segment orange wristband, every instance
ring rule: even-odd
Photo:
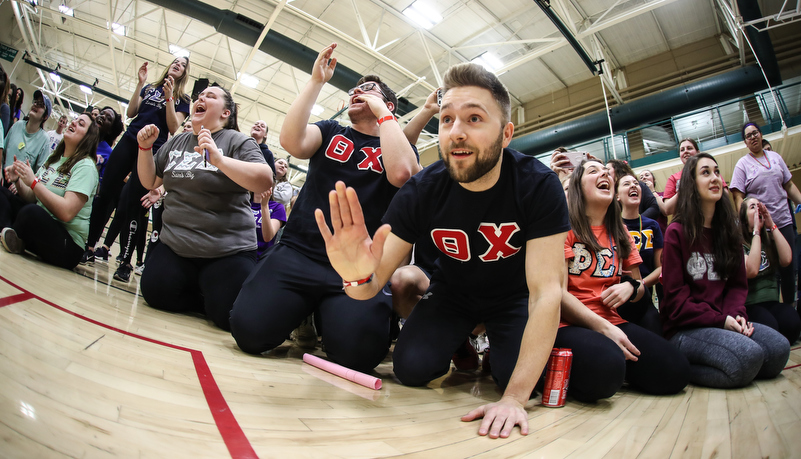
[[[380,126],[383,122],[392,120],[396,120],[394,116],[392,115],[388,115],[377,120],[378,125]]]

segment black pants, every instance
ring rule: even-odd
[[[465,340],[477,324],[485,323],[491,348],[491,370],[494,381],[503,389],[507,386],[517,361],[523,334],[528,318],[528,294],[494,301],[479,301],[449,289],[442,284],[432,283],[428,291],[415,307],[401,330],[393,354],[394,373],[404,385],[420,386],[447,373],[450,368],[451,358],[454,352]]]
[[[164,205],[163,200],[151,207],[152,217],[152,229],[149,240],[147,242],[147,251],[144,260],[145,262],[149,260],[154,249],[160,242],[160,235],[163,223],[162,217],[164,210]]]
[[[47,263],[67,269],[73,269],[79,262],[83,253],[83,248],[76,244],[62,223],[51,217],[45,209],[36,204],[28,204],[20,205],[22,200],[3,187],[0,191],[0,220],[4,227],[11,226],[25,245],[25,249],[35,254]],[[4,223],[10,221],[14,223],[8,224]]]
[[[207,259],[181,257],[164,244],[159,244],[154,250],[141,278],[140,285],[144,299],[152,308],[173,312],[200,312],[222,329],[229,330],[229,317],[231,309],[243,282],[254,268],[256,261],[256,250],[241,252],[221,258]]]
[[[795,244],[796,234],[791,224],[778,229],[787,241],[793,255],[793,260],[788,266],[779,268],[780,277],[780,281],[779,285],[782,296],[782,301],[784,304],[791,305],[795,302],[797,294],[795,256]]]
[[[93,247],[99,240],[103,230],[111,214],[117,206],[122,189],[125,184],[125,177],[135,169],[138,155],[138,142],[124,134],[113,150],[109,158],[100,187],[100,191],[93,202],[87,245]]]
[[[781,333],[791,344],[798,340],[801,330],[801,319],[791,305],[785,303],[773,302],[766,302],[752,305],[746,305],[746,310],[749,320],[753,322],[765,325]]]
[[[558,329],[555,347],[572,349],[573,361],[568,392],[571,397],[582,402],[591,402],[614,395],[627,379],[632,388],[649,394],[658,395],[674,394],[682,390],[689,382],[690,366],[685,356],[676,348],[662,337],[631,323],[617,325],[641,353],[637,361],[626,360],[622,351],[613,341],[600,333],[579,326],[569,326]]]
[[[367,373],[377,366],[388,353],[389,343],[390,316],[392,311],[391,299],[386,288],[371,300],[361,301],[352,299],[346,295],[342,288],[342,279],[329,264],[315,261],[282,244],[278,244],[270,249],[245,282],[231,312],[230,322],[232,334],[238,345],[244,352],[258,354],[281,345],[293,330],[313,312],[322,326],[322,335],[327,355],[335,363]],[[147,261],[145,273],[153,262]]]
[[[660,336],[662,335],[662,328],[659,313],[653,304],[650,292],[647,288],[646,291],[640,301],[633,303],[627,303],[619,307],[617,311],[620,316],[627,321],[635,324]]]
[[[120,232],[120,239],[121,253],[123,260],[123,264],[131,262],[134,250],[139,244],[143,247],[148,224],[147,211],[141,204],[141,198],[149,191],[142,186],[138,176],[138,172],[134,168],[130,178],[123,188],[117,209],[121,219]]]

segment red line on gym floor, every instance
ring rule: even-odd
[[[792,369],[793,368],[800,367],[801,365],[801,364],[797,364],[795,365],[789,366],[784,368],[784,370]]]
[[[30,299],[36,299],[54,308],[80,319],[101,327],[135,338],[158,345],[190,353],[202,389],[213,417],[220,433],[232,457],[236,459],[243,458],[258,458],[249,441],[236,420],[219,388],[201,351],[175,345],[133,333],[111,326],[69,310],[22,288],[8,280],[0,275],[0,280],[24,292],[0,299],[0,307],[10,305]]]

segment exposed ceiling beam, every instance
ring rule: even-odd
[[[287,0],[282,0],[273,11],[269,19],[263,28],[256,42],[252,48],[248,56],[243,64],[240,68],[240,71],[230,91],[232,97],[236,92],[246,71],[259,50],[267,34],[272,27],[279,14],[284,8],[286,6]]]
[[[654,0],[643,5],[639,5],[610,18],[602,23],[595,23],[578,33],[577,38],[582,39],[625,21],[646,13],[656,8],[675,2],[677,0]],[[539,48],[508,63],[503,67],[495,71],[499,74],[513,69],[532,60],[543,56],[568,44],[567,39],[561,38],[559,41]]]

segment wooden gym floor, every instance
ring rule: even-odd
[[[201,317],[163,313],[149,308],[137,293],[138,275],[127,286],[109,280],[116,264],[81,267],[72,272],[48,266],[30,256],[11,255],[0,248],[0,456],[17,458],[102,457],[182,458],[269,457],[477,457],[614,458],[653,457],[784,458],[801,457],[801,345],[795,344],[786,370],[776,380],[756,382],[743,389],[723,391],[690,386],[683,393],[668,397],[649,396],[624,389],[612,398],[590,406],[570,401],[562,409],[542,408],[536,399],[529,404],[530,435],[523,437],[517,429],[509,439],[492,440],[475,435],[479,423],[460,423],[459,416],[483,403],[501,397],[488,374],[455,371],[423,388],[406,388],[393,380],[389,358],[374,371],[385,383],[378,392],[339,379],[301,362],[302,351],[289,342],[266,357],[249,356],[239,351],[230,335],[211,326]]]

